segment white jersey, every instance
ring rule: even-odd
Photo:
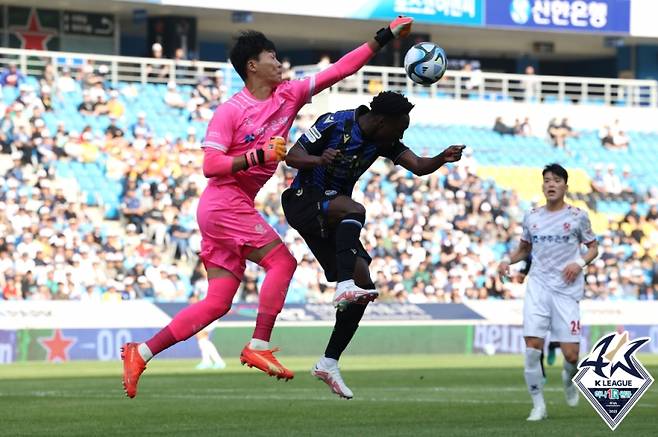
[[[576,261],[580,256],[581,244],[593,242],[596,238],[591,228],[591,224],[587,212],[567,204],[563,209],[556,211],[549,211],[544,207],[532,209],[524,216],[522,240],[532,244],[532,263],[528,278],[535,284],[539,284],[546,291],[569,295],[577,300],[581,300],[584,290],[584,277],[581,273],[570,285],[564,281],[562,272],[567,265]]]

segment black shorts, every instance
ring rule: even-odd
[[[281,203],[284,213],[290,226],[297,230],[324,270],[327,281],[337,281],[337,268],[335,228],[328,225],[326,211],[328,202],[337,196],[336,191],[328,191],[324,192],[320,190],[304,188],[296,189],[289,188],[282,193]],[[359,240],[356,255],[364,259],[369,264],[373,261]]]

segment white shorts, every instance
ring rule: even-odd
[[[543,289],[529,280],[527,285],[524,303],[523,337],[532,337],[545,338],[550,331],[550,340],[567,343],[580,343],[581,338],[580,313],[579,301],[572,297]]]

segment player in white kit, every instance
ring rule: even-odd
[[[546,407],[543,396],[543,369],[541,359],[546,334],[550,332],[550,340],[559,342],[564,358],[562,376],[567,404],[575,407],[578,402],[578,392],[572,381],[577,369],[581,329],[579,303],[584,293],[583,268],[598,256],[598,245],[587,212],[567,204],[564,199],[567,190],[568,172],[558,164],[550,164],[544,168],[542,189],[547,204],[527,212],[523,221],[523,232],[519,246],[501,261],[497,272],[504,277],[509,276],[509,265],[525,259],[531,253],[532,263],[528,276],[524,305],[524,315],[523,328],[526,347],[525,356],[525,378],[533,403],[533,408],[527,420],[535,421],[547,418]],[[588,250],[582,254],[581,249],[584,243]]]

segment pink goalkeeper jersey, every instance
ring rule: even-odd
[[[239,156],[256,147],[261,147],[273,136],[280,136],[286,138],[297,113],[301,107],[310,102],[313,92],[315,77],[310,77],[300,80],[286,81],[277,86],[266,100],[257,100],[246,87],[217,108],[209,124],[202,147],[210,147],[224,152],[229,156]],[[260,189],[276,171],[278,163],[274,162],[266,165],[255,166],[246,170],[219,177],[210,178],[208,185],[212,187],[230,186],[239,188],[253,200]]]

